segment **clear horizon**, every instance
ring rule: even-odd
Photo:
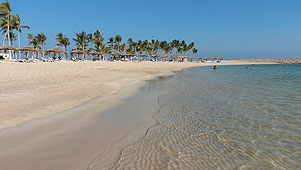
[[[24,30],[21,39],[22,46],[28,46],[28,41],[25,34],[30,33],[44,33],[47,37],[46,48],[50,48],[55,47],[56,43],[55,37],[57,33],[61,32],[70,38],[71,44],[69,50],[75,47],[73,39],[75,36],[75,32],[85,31],[92,34],[97,29],[104,34],[105,42],[110,37],[120,33],[124,42],[130,37],[136,40],[147,40],[154,39],[170,41],[174,39],[184,40],[188,43],[194,41],[196,47],[199,51],[197,56],[202,57],[224,57],[225,59],[248,58],[270,58],[301,57],[301,11],[299,8],[301,5],[301,1],[293,0],[289,0],[285,1],[281,0],[247,0],[243,1],[239,0],[188,0],[184,2],[179,0],[167,1],[158,0],[148,1],[131,0],[125,1],[117,0],[107,1],[85,0],[87,1],[73,0],[67,0],[63,1],[57,0],[48,1],[30,0],[11,0],[12,14],[19,14],[21,18],[21,25],[27,25],[32,28],[29,30]]]

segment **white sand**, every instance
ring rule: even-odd
[[[118,93],[129,83],[138,85],[143,80],[162,74],[167,74],[173,71],[189,67],[213,65],[224,65],[253,64],[240,61],[224,61],[219,64],[210,62],[204,63],[180,63],[158,62],[107,62],[89,62],[91,61],[79,62],[63,61],[51,63],[20,63],[5,61],[0,61],[0,125],[0,129],[15,126],[23,122],[58,113],[72,108],[96,97],[106,96]],[[113,103],[117,104],[121,101],[114,101]]]

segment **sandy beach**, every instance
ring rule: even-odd
[[[180,63],[158,62],[144,62],[136,63],[130,62],[126,63],[122,62],[74,62],[62,61],[53,63],[30,63],[0,62],[0,70],[1,74],[0,83],[0,111],[1,109],[0,129],[15,126],[23,122],[58,113],[64,111],[91,100],[96,97],[112,95],[121,91],[126,87],[131,87],[135,84],[137,90],[143,81],[159,75],[169,74],[173,71],[191,67],[217,65],[227,65],[252,64],[252,62],[234,61],[224,61],[218,64],[210,62],[204,63]],[[115,101],[113,104],[118,105],[121,101]],[[104,107],[106,103],[104,105],[99,107]]]
[[[65,61],[50,63],[18,63],[5,61],[0,63],[1,76],[0,81],[0,106],[1,112],[0,129],[0,162],[4,169],[60,169],[64,170],[73,169],[86,169],[100,153],[104,152],[115,142],[123,138],[132,141],[144,135],[146,130],[153,122],[149,122],[151,114],[158,109],[156,105],[149,105],[149,103],[156,103],[157,98],[155,90],[146,90],[145,93],[137,94],[140,88],[145,84],[145,80],[149,80],[155,77],[171,74],[176,71],[186,68],[202,66],[223,65],[248,65],[253,63],[248,62],[224,61],[218,64],[210,62],[204,63],[180,63],[158,62],[142,62],[138,63],[130,62],[71,62]],[[120,104],[119,108],[111,110],[104,114],[105,111]],[[110,152],[112,159],[117,155],[115,151]],[[129,100],[125,99],[138,95],[139,96]]]

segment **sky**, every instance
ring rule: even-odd
[[[195,47],[199,51],[197,56],[202,57],[223,57],[227,59],[246,58],[301,57],[301,0],[11,0],[12,13],[21,15],[21,24],[30,26],[31,30],[23,30],[22,38],[21,42],[23,46],[28,46],[28,41],[25,34],[30,33],[44,33],[47,37],[46,48],[50,48],[55,47],[56,43],[55,37],[57,33],[61,32],[71,39],[71,45],[69,49],[75,48],[73,39],[76,32],[84,31],[88,33],[94,33],[97,29],[104,34],[105,40],[120,33],[124,43],[130,37],[136,40],[147,40],[154,39],[170,41],[174,39],[185,40],[186,43],[195,42]]]

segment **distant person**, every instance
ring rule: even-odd
[[[217,70],[218,69],[216,65],[212,68],[215,70]]]
[[[248,69],[247,65],[245,68],[246,69]]]

